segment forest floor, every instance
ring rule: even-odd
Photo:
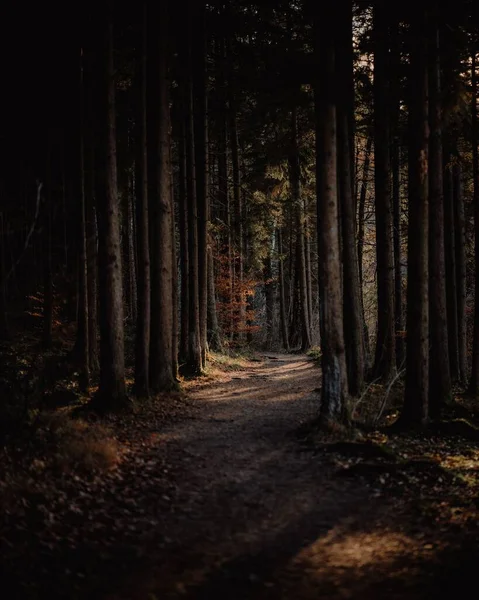
[[[185,383],[186,394],[166,397],[125,415],[96,421],[89,418],[76,425],[56,414],[37,424],[26,452],[6,445],[0,458],[0,577],[4,599],[100,599],[105,600],[222,599],[235,600],[438,599],[475,589],[479,549],[479,443],[445,434],[388,435],[376,433],[363,440],[337,441],[314,435],[308,426],[318,413],[319,372],[313,361],[305,356],[270,353],[251,360],[217,363],[211,376]],[[87,470],[84,463],[89,456],[93,467]]]

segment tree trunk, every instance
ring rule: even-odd
[[[87,213],[86,222],[87,252],[88,322],[89,362],[89,369],[91,375],[98,373],[99,369],[98,342],[98,243],[97,220],[94,197],[95,193],[94,189],[95,185],[94,180],[94,162],[92,140],[92,135],[89,136],[87,155],[89,160],[89,166],[86,170],[86,209]]]
[[[455,247],[456,283],[453,288],[457,294],[457,328],[459,371],[459,379],[462,384],[466,386],[467,380],[467,338],[466,315],[466,230],[466,223],[464,201],[462,190],[462,175],[460,162],[456,162],[453,168],[453,196],[454,218],[450,223],[449,228],[454,229]]]
[[[368,135],[366,146],[362,178],[360,188],[358,212],[357,250],[358,258],[359,276],[361,287],[363,283],[363,260],[364,238],[365,231],[364,227],[366,198],[368,189],[369,181],[370,160],[372,151],[373,137]]]
[[[78,200],[78,247],[79,251],[78,280],[78,304],[76,353],[79,365],[79,387],[81,392],[88,393],[90,384],[89,363],[89,343],[88,338],[89,330],[88,326],[89,322],[87,258],[86,229],[85,188],[85,156],[84,141],[85,123],[84,104],[85,100],[83,74],[83,63],[80,59],[80,81],[79,98],[80,108],[78,134],[78,162],[77,167],[78,178],[77,182],[79,195]]]
[[[207,247],[209,190],[208,171],[208,158],[207,79],[206,65],[207,55],[207,44],[205,30],[205,13],[206,5],[201,1],[195,11],[193,74],[194,95],[195,157],[196,191],[198,217],[197,221],[198,251],[198,284],[199,306],[199,320],[202,367],[206,366],[207,336]]]
[[[316,115],[316,147],[319,278],[320,316],[322,347],[322,386],[320,419],[323,426],[327,428],[347,423],[349,419],[347,407],[348,391],[344,340],[343,313],[341,287],[341,264],[338,221],[337,175],[336,88],[337,84],[335,69],[335,33],[337,22],[337,8],[326,4],[322,8],[322,13],[315,23],[315,40],[319,79],[316,83],[315,95]]]
[[[123,306],[119,206],[117,185],[115,95],[112,3],[108,2],[107,8],[103,17],[101,36],[101,52],[99,58],[101,74],[96,93],[99,103],[97,111],[99,127],[97,138],[99,142],[97,156],[97,199],[99,242],[99,251],[100,349],[100,380],[97,396],[102,408],[116,407],[124,403],[126,399],[124,353],[124,319]]]
[[[428,418],[429,335],[428,260],[428,103],[427,48],[425,35],[426,27],[425,11],[419,8],[413,17],[412,30],[411,71],[410,75],[409,128],[410,137],[409,154],[409,208],[408,253],[407,320],[407,355],[404,406],[400,421],[407,426],[424,424]]]
[[[476,397],[479,395],[479,173],[478,126],[477,103],[477,74],[476,49],[475,46],[472,58],[472,91],[471,104],[472,126],[472,156],[473,178],[473,196],[474,218],[475,248],[475,302],[472,363],[469,390],[471,394]]]
[[[282,235],[282,231],[278,227],[277,232],[278,254],[279,291],[280,311],[280,325],[282,341],[284,349],[289,352],[289,346],[287,326],[287,316],[285,296],[285,286],[284,263]]]
[[[393,261],[392,216],[390,176],[390,120],[389,41],[389,19],[387,7],[377,3],[374,8],[374,36],[375,40],[374,63],[374,107],[375,129],[375,203],[376,225],[377,277],[377,290],[378,322],[375,361],[373,369],[373,378],[379,378],[384,382],[389,381],[395,372],[394,292],[394,265]]]
[[[441,408],[451,400],[451,382],[449,366],[446,297],[444,234],[443,160],[442,135],[442,118],[439,43],[439,29],[437,23],[431,23],[429,43],[429,66],[428,70],[429,92],[429,126],[430,130],[429,143],[429,263],[429,310],[430,314],[429,327],[430,345],[429,368],[429,408],[431,416],[438,417]]]
[[[150,307],[151,298],[150,279],[149,221],[148,198],[148,161],[147,136],[147,5],[145,0],[141,7],[141,41],[138,48],[137,60],[138,102],[137,106],[136,157],[135,165],[136,169],[135,180],[137,222],[137,311],[135,353],[135,379],[134,390],[137,397],[147,398],[149,394],[149,369],[150,323],[151,316]]]
[[[266,336],[265,345],[266,349],[271,349],[274,341],[274,295],[275,289],[273,277],[271,256],[271,252],[269,250],[265,261],[263,274],[264,278],[265,300],[265,308],[266,316],[265,320],[266,328]]]
[[[199,296],[198,261],[198,217],[196,189],[195,147],[194,134],[193,91],[193,62],[191,41],[193,36],[193,22],[194,14],[191,1],[188,5],[188,38],[185,42],[186,57],[184,70],[185,100],[186,163],[187,175],[188,232],[188,243],[189,265],[188,279],[189,285],[189,316],[188,339],[188,357],[183,369],[189,375],[199,375],[202,371],[202,355],[200,331]]]
[[[152,145],[148,149],[151,159],[154,196],[149,198],[149,215],[151,223],[150,254],[151,302],[150,359],[150,390],[155,393],[168,391],[176,387],[172,358],[173,352],[173,315],[172,296],[173,274],[173,245],[171,221],[172,217],[171,189],[169,93],[168,66],[169,49],[168,44],[168,3],[165,1],[156,6],[151,5],[152,9],[147,22],[152,26],[148,33],[149,54],[151,81],[146,90],[151,92],[148,122],[153,129],[148,137]]]
[[[52,183],[53,185],[51,172],[52,168],[52,140],[49,140],[49,147],[47,155],[47,162],[46,169],[47,171],[44,212],[43,251],[43,283],[44,295],[43,318],[43,344],[45,348],[50,348],[52,344],[53,299],[52,264]]]
[[[0,340],[6,340],[9,338],[9,334],[7,318],[7,306],[6,283],[6,272],[5,239],[5,228],[4,215],[0,211]]]
[[[297,120],[297,110],[293,107],[292,116],[292,140],[290,160],[290,176],[292,199],[296,215],[296,250],[298,258],[297,263],[297,268],[299,283],[299,295],[301,322],[301,350],[304,352],[311,347],[311,335],[309,317],[307,277],[306,270],[305,236],[304,233],[304,205],[301,197],[300,174],[300,160],[298,143]]]
[[[216,308],[216,302],[215,281],[213,251],[210,244],[208,247],[208,344],[211,349],[216,352],[222,352],[223,348],[221,339],[221,335]]]
[[[394,292],[396,365],[398,370],[402,369],[405,358],[403,333],[405,327],[403,314],[402,267],[401,260],[402,256],[401,241],[401,181],[400,177],[401,167],[400,128],[399,120],[400,116],[400,105],[401,83],[399,77],[393,77],[391,84],[391,131],[392,135],[391,152],[392,187],[393,227],[394,273]],[[399,22],[395,20],[392,33],[391,66],[391,71],[399,74],[401,67],[401,61],[399,41]]]
[[[444,186],[444,199],[445,213],[444,224],[445,246],[446,288],[447,297],[448,341],[448,349],[451,379],[454,384],[460,381],[459,354],[458,321],[458,304],[456,262],[456,242],[457,224],[455,221],[455,211],[453,193],[453,169],[451,163],[451,157],[448,152],[444,157],[444,174],[443,178]]]
[[[235,267],[233,275],[236,289],[234,292],[234,301],[239,303],[239,309],[237,329],[241,338],[245,325],[245,301],[243,285],[244,274],[243,237],[243,207],[241,189],[239,145],[235,96],[236,90],[233,90],[230,76],[229,86],[230,132],[231,157],[233,185],[234,215],[234,239]],[[228,60],[232,60],[231,53]]]
[[[180,117],[178,147],[179,173],[179,222],[180,244],[180,278],[181,282],[180,305],[181,309],[180,320],[180,333],[179,352],[180,362],[183,363],[187,361],[188,357],[189,318],[189,265],[188,242],[188,216],[186,156],[185,122],[182,114]],[[184,109],[184,102],[180,109]]]
[[[308,320],[311,340],[312,342],[313,330],[313,297],[312,274],[312,266],[311,243],[309,228],[309,206],[307,206],[305,200],[305,215],[304,232],[305,246],[306,268],[306,281],[307,293],[308,315]]]
[[[355,240],[356,219],[353,192],[353,175],[350,168],[353,163],[350,128],[351,124],[350,114],[354,111],[354,98],[349,90],[353,87],[350,80],[353,74],[352,65],[352,51],[344,50],[352,45],[352,2],[344,2],[345,16],[341,18],[341,33],[338,37],[336,53],[338,82],[341,87],[337,109],[338,183],[342,233],[343,281],[344,339],[345,343],[349,393],[357,397],[362,391],[364,380],[364,354],[363,321],[356,239]]]

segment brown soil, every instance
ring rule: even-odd
[[[383,475],[343,477],[349,459],[301,443],[297,430],[317,416],[319,369],[305,356],[270,354],[261,362],[249,362],[243,371],[225,373],[215,381],[192,382],[187,386],[191,401],[185,415],[161,426],[154,422],[142,426],[147,434],[115,475],[85,492],[74,501],[81,518],[74,523],[77,533],[73,536],[65,516],[64,539],[34,552],[30,558],[35,567],[30,579],[13,567],[14,560],[9,556],[10,581],[17,591],[8,598],[99,598],[111,600],[218,599],[238,600],[375,599],[436,599],[446,591],[461,596],[460,589],[473,581],[477,528],[471,537],[459,527],[440,521],[436,514],[425,514],[418,504],[420,495],[383,486]],[[43,546],[48,532],[41,533]]]

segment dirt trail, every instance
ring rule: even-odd
[[[459,553],[446,552],[438,527],[414,507],[414,498],[390,495],[373,477],[344,477],[341,458],[301,444],[296,431],[317,416],[319,401],[318,387],[320,372],[306,356],[272,354],[257,362],[250,362],[245,370],[224,374],[214,381],[199,380],[188,384],[189,403],[178,405],[174,418],[144,414],[134,415],[120,427],[131,450],[118,469],[92,483],[66,479],[62,482],[68,492],[62,502],[33,498],[9,538],[8,561],[0,562],[0,575],[5,589],[13,590],[8,598],[89,600],[298,600],[440,599],[442,590],[454,585],[454,594],[473,580],[477,550],[464,546]]]
[[[161,599],[172,598],[248,600],[259,599],[426,598],[430,589],[419,565],[428,559],[424,539],[411,537],[391,517],[389,502],[364,482],[334,477],[332,465],[309,450],[302,449],[294,433],[302,423],[309,421],[317,414],[319,398],[317,391],[319,372],[307,357],[276,354],[265,357],[264,362],[215,384],[191,392],[200,409],[196,415],[162,433],[159,440],[171,447],[181,449],[182,477],[176,489],[173,512],[163,521],[165,540],[141,578],[136,575],[126,597]]]

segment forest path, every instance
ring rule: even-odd
[[[0,578],[9,598],[24,600],[231,600],[420,600],[441,598],[443,589],[461,598],[460,590],[476,584],[478,522],[474,508],[469,519],[464,511],[466,486],[453,483],[444,471],[409,472],[381,470],[381,457],[372,468],[367,458],[305,442],[297,432],[301,425],[310,423],[318,413],[320,371],[307,356],[268,354],[259,361],[243,361],[242,371],[222,371],[184,384],[188,398],[169,395],[145,404],[139,411],[111,417],[110,426],[121,448],[118,467],[92,477],[43,470],[42,463],[27,465],[16,496],[11,497],[0,521]],[[438,440],[423,441],[412,438],[399,448],[415,455],[438,451]],[[477,449],[454,443],[442,448],[446,456],[461,457],[469,464]]]
[[[170,598],[247,600],[262,599],[298,599],[427,598],[429,588],[417,566],[423,558],[424,539],[411,537],[392,519],[390,502],[360,479],[349,480],[335,475],[337,467],[310,449],[301,446],[295,433],[301,424],[311,421],[318,412],[319,396],[317,388],[320,372],[306,356],[268,354],[262,363],[252,363],[244,372],[234,372],[211,384],[194,383],[189,392],[199,410],[191,417],[161,433],[157,439],[168,446],[182,465],[171,512],[162,520],[164,536],[160,547],[155,546],[141,577],[136,573],[125,595],[111,597],[159,600]]]

